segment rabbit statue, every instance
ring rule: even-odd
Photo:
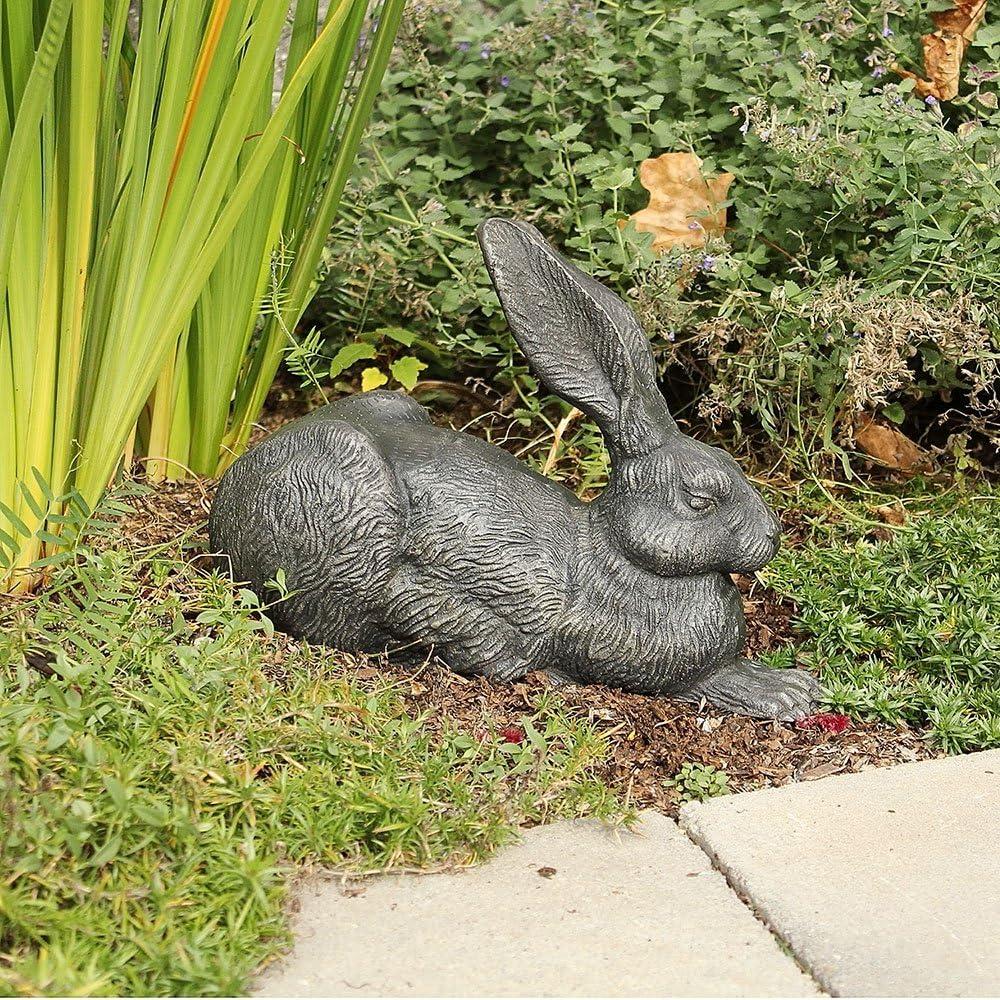
[[[208,523],[212,547],[228,558],[232,575],[264,596],[266,583],[283,569],[288,594],[271,609],[276,625],[292,635],[350,652],[379,652],[389,648],[430,649],[454,670],[509,682],[537,669],[562,682],[607,684],[640,693],[669,695],[756,717],[794,719],[808,713],[820,689],[803,670],[772,670],[742,657],[746,628],[740,596],[728,574],[753,572],[771,560],[779,545],[779,523],[729,455],[680,433],[656,385],[654,360],[646,337],[627,305],[600,283],[571,266],[528,224],[494,216],[480,224],[478,240],[512,333],[543,385],[590,416],[601,430],[612,461],[609,485],[600,497],[589,503],[477,437],[433,425],[424,409],[401,393],[379,390],[341,399],[281,428],[234,463],[220,483]]]

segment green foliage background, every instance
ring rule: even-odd
[[[918,433],[920,401],[954,408],[950,429],[995,436],[1000,274],[1000,141],[996,66],[1000,57],[1000,27],[986,24],[967,55],[961,99],[943,106],[925,103],[888,68],[894,62],[920,68],[919,34],[931,29],[928,4],[710,0],[697,5],[638,0],[624,3],[527,0],[513,4],[419,3],[411,6],[372,131],[374,141],[349,188],[349,208],[330,241],[330,275],[321,318],[332,348],[361,336],[391,359],[398,349],[379,328],[407,328],[431,376],[509,378],[523,374],[482,267],[473,229],[484,216],[499,212],[533,220],[576,261],[626,296],[645,322],[679,406],[700,394],[694,419],[716,424],[753,418],[794,458],[832,452],[849,440],[850,413],[874,408]],[[734,172],[727,241],[655,259],[648,236],[617,225],[647,201],[635,175],[642,158],[687,149],[703,157],[705,173]],[[678,272],[694,276],[680,288]]]

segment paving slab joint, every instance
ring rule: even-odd
[[[831,989],[797,952],[791,944],[755,905],[745,886],[729,867],[723,863],[701,832],[696,821],[692,819],[691,810],[686,806],[682,806],[677,819],[678,825],[692,843],[704,853],[714,869],[721,874],[736,897],[768,931],[781,951],[794,961],[803,974],[810,978],[820,993],[835,996]]]
[[[706,853],[667,816],[648,811],[636,833],[617,832],[592,820],[563,821],[531,830],[488,863],[454,873],[416,879],[391,876],[372,880],[363,893],[347,894],[315,877],[299,888],[293,951],[262,974],[255,984],[256,996],[520,996],[811,996],[818,993],[815,983],[759,923],[751,918]]]

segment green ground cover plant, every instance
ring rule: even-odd
[[[818,673],[831,704],[845,712],[928,729],[931,739],[948,753],[1000,747],[1000,490],[968,483],[965,488],[922,495],[919,490],[893,506],[906,511],[907,523],[891,529],[875,525],[861,502],[837,513],[822,503],[815,508],[808,541],[800,547],[784,550],[760,575],[762,580],[797,604],[802,644],[770,657],[775,666],[790,665],[793,660]]]
[[[0,989],[3,995],[231,995],[243,992],[253,968],[287,941],[281,900],[297,864],[319,862],[358,872],[471,861],[493,852],[521,822],[582,813],[611,819],[624,814],[616,798],[591,775],[603,752],[603,739],[551,699],[520,720],[521,741],[507,741],[499,731],[475,735],[444,719],[433,725],[408,713],[391,681],[364,685],[343,658],[274,637],[257,598],[202,570],[189,534],[170,544],[126,545],[111,529],[77,549],[42,596],[3,610],[0,637]]]
[[[688,761],[681,768],[670,783],[676,788],[681,802],[706,801],[711,798],[729,794],[728,779],[726,773],[711,765],[704,765]]]
[[[569,255],[628,298],[651,334],[674,404],[696,423],[760,425],[792,461],[843,455],[857,410],[874,411],[918,437],[946,409],[949,417],[937,441],[961,452],[971,441],[996,440],[1000,267],[1000,113],[997,109],[1000,38],[995,24],[982,27],[967,54],[959,99],[943,104],[922,100],[890,66],[920,67],[919,36],[929,28],[931,3],[713,0],[698,5],[644,1],[528,2],[415,4],[402,29],[387,94],[374,111],[373,142],[347,192],[347,209],[330,242],[331,284],[322,302],[330,356],[342,343],[360,341],[386,361],[415,350],[431,379],[497,378],[504,389],[514,377],[526,390],[518,405],[531,416],[533,385],[512,345],[485,276],[473,235],[476,224],[488,213],[515,213],[538,223]],[[649,235],[618,227],[647,200],[636,176],[641,160],[667,151],[691,151],[703,158],[705,174],[734,173],[726,239],[653,257]],[[409,334],[405,349],[385,328]]]

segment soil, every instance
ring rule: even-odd
[[[678,793],[669,783],[686,761],[724,770],[731,792],[787,784],[927,758],[936,755],[918,731],[854,718],[842,733],[716,713],[709,705],[690,705],[662,697],[640,696],[598,686],[557,688],[556,695],[575,717],[588,720],[606,738],[608,751],[598,774],[626,800],[637,808],[652,807],[674,816],[680,803]],[[552,683],[537,673],[516,684],[494,684],[484,679],[459,677],[434,659],[419,667],[399,665],[379,658],[339,656],[351,679],[373,690],[391,683],[412,713],[424,716],[426,725],[439,732],[447,723],[479,738],[517,733],[521,718],[532,713],[541,696],[553,693]],[[134,511],[121,522],[123,540],[138,548],[169,543],[194,527],[196,539],[207,548],[204,527],[215,486],[210,480],[163,484],[133,504]],[[749,655],[796,642],[794,605],[751,579],[737,578],[747,614]],[[274,676],[282,677],[296,641],[275,636],[268,657]],[[799,535],[790,523],[792,544]]]
[[[846,731],[836,734],[783,723],[719,714],[709,706],[695,706],[665,698],[636,695],[598,686],[558,688],[558,696],[575,716],[589,720],[605,737],[609,750],[599,772],[601,778],[637,809],[650,807],[675,816],[680,803],[677,791],[668,783],[687,761],[712,766],[726,773],[730,792],[743,791],[934,757],[926,742],[913,730],[852,719]],[[498,685],[481,678],[462,678],[435,662],[418,671],[372,665],[356,668],[357,677],[366,682],[384,682],[387,672],[399,682],[398,689],[411,708],[426,714],[428,725],[440,727],[446,719],[479,737],[517,729],[521,717],[531,713],[540,695],[551,691],[551,684],[540,674],[529,675],[522,684]]]

